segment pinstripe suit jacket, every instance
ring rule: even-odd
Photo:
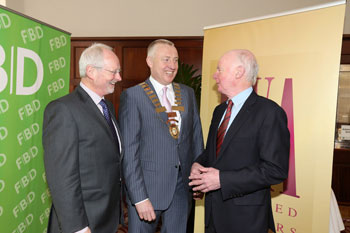
[[[137,85],[128,89],[122,93],[119,111],[119,122],[125,148],[125,154],[122,165],[128,194],[130,201],[134,204],[143,200],[149,198],[155,210],[163,210],[167,208],[171,202],[175,189],[179,170],[177,167],[180,161],[185,187],[188,187],[190,169],[193,162],[203,149],[203,139],[201,125],[193,89],[181,84],[180,84],[182,103],[184,107],[184,112],[180,111],[182,121],[179,138],[175,139],[170,135],[168,126],[166,125],[167,115],[165,112],[157,113],[153,104],[141,86]],[[154,90],[152,85],[148,79],[146,83]],[[191,196],[189,191],[189,202]]]

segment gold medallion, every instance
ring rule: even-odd
[[[171,135],[174,139],[178,139],[179,135],[179,130],[177,125],[173,124],[169,125],[169,131]]]

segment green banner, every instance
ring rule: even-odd
[[[20,233],[24,232],[37,233],[46,232],[48,218],[50,210],[50,194],[47,187],[43,163],[42,134],[43,111],[50,101],[68,93],[69,87],[70,55],[70,34],[57,29],[3,7],[0,7],[0,233]]]

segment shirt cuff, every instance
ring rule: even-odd
[[[141,201],[134,204],[136,205],[140,204],[150,199],[148,198],[146,199]]]
[[[88,229],[88,227],[85,227],[85,228],[79,231],[75,232],[76,233],[83,233],[87,231]]]

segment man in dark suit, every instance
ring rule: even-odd
[[[74,232],[101,233],[115,233],[118,227],[120,214],[120,179],[122,154],[120,136],[112,104],[104,99],[105,95],[113,93],[115,84],[121,80],[119,59],[110,47],[102,44],[94,44],[85,50],[82,54],[79,62],[81,81],[79,86],[71,93],[50,103],[45,109],[43,129],[44,158],[47,181],[52,197],[52,204],[48,229],[48,233],[70,233]]]
[[[252,87],[255,83],[258,71],[258,66],[254,56],[249,50],[233,50],[224,54],[219,61],[214,77],[220,92],[228,97],[227,101],[217,106],[213,114],[205,151],[200,155],[192,166],[189,186],[193,186],[193,191],[206,193],[205,204],[205,219],[206,233],[257,233],[268,232],[268,228],[275,230],[271,206],[270,186],[282,182],[287,178],[289,157],[290,137],[287,125],[287,118],[285,112],[274,102],[258,95],[254,92]]]
[[[123,169],[127,189],[129,222],[128,233],[154,233],[158,222],[162,218],[162,232],[173,233],[185,233],[188,214],[190,210],[191,196],[190,190],[187,184],[191,166],[195,159],[203,150],[203,143],[201,125],[193,89],[181,84],[173,83],[178,67],[178,53],[173,43],[167,40],[160,39],[153,42],[149,45],[147,55],[147,63],[151,71],[151,77],[139,85],[129,88],[122,93],[119,111],[119,120],[125,148],[125,154],[123,162]]]

